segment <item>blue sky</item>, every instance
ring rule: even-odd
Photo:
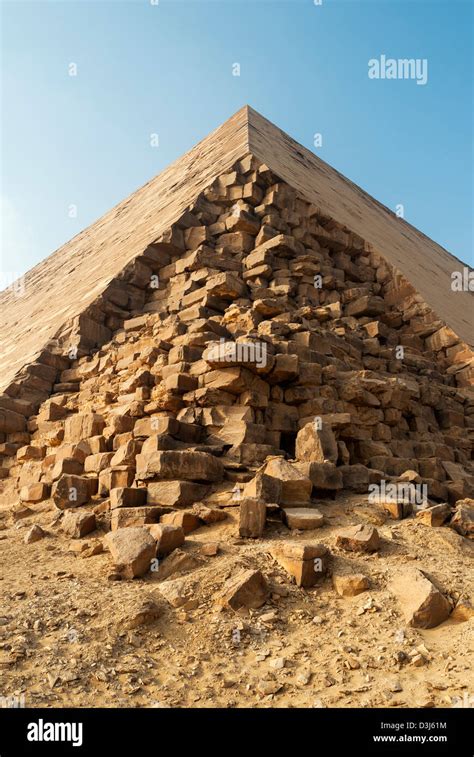
[[[472,26],[473,4],[470,0],[322,0],[322,6],[311,0],[158,0],[100,0],[0,0],[2,28],[2,131],[1,140],[2,272],[22,274],[168,165],[247,102],[387,206],[404,205],[405,218],[465,262],[473,264],[473,117]],[[382,55],[392,58],[416,58],[428,60],[428,82],[422,87],[413,80],[370,80],[367,61]],[[314,147],[313,134],[322,133],[322,147]],[[150,134],[159,134],[159,148],[150,145]],[[240,63],[240,77],[232,76],[232,64]],[[77,76],[69,76],[70,63],[77,65]]]

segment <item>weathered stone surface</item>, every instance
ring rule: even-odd
[[[149,527],[149,531],[151,535],[157,542],[156,553],[158,557],[163,557],[170,553],[175,549],[180,547],[185,542],[185,534],[183,529],[181,526],[163,523],[158,524],[154,524]]]
[[[170,575],[185,573],[196,569],[203,566],[202,558],[177,548],[172,551],[173,552],[160,561],[159,568],[157,575],[160,580],[165,581]]]
[[[354,552],[372,552],[377,551],[380,547],[380,538],[376,529],[369,525],[357,525],[355,526],[346,528],[339,531],[336,537],[336,544],[344,550]]]
[[[442,503],[421,509],[416,512],[416,519],[427,525],[434,527],[442,526],[449,517],[451,513],[451,509],[449,505],[445,503]]]
[[[314,489],[314,492],[317,497],[318,492],[333,492],[343,488],[343,479],[341,469],[331,462],[316,463],[318,462],[299,462],[294,465],[303,475],[309,479]]]
[[[269,596],[269,588],[266,580],[261,571],[249,569],[241,572],[227,581],[224,585],[220,599],[221,604],[237,611],[243,608],[250,609],[257,609],[263,605],[267,600]]]
[[[278,457],[270,460],[266,465],[263,471],[265,475],[278,480],[281,482],[281,492],[280,503],[284,506],[297,506],[305,504],[310,500],[312,488],[312,482],[295,467],[289,463],[282,457]]]
[[[474,607],[472,603],[467,599],[461,598],[457,603],[454,608],[450,616],[450,618],[458,622],[465,622],[469,620],[474,617]]]
[[[433,628],[446,620],[451,611],[451,604],[420,569],[412,567],[400,569],[393,577],[388,587],[398,600],[407,623],[416,628]]]
[[[272,555],[281,566],[294,578],[297,585],[303,587],[311,587],[324,577],[327,571],[330,554],[326,546],[322,544],[309,544],[294,542],[283,542],[272,549]]]
[[[273,476],[265,474],[263,471],[258,471],[255,476],[244,488],[242,497],[261,500],[265,502],[278,504],[281,498],[282,486],[281,480]]]
[[[68,535],[73,538],[80,538],[90,533],[96,529],[96,518],[94,513],[71,510],[67,510],[64,514],[61,523],[62,530]]]
[[[26,420],[24,416],[8,409],[0,408],[0,433],[6,433],[23,432],[26,428]]]
[[[93,495],[97,490],[97,480],[85,477],[70,475],[64,475],[53,485],[51,494],[55,504],[59,509],[63,509],[80,506],[88,502]]]
[[[239,533],[242,537],[249,538],[258,538],[262,536],[265,530],[266,516],[266,502],[256,499],[245,498],[240,501],[239,516]]]
[[[194,513],[190,511],[180,511],[166,514],[161,517],[161,523],[182,528],[185,535],[199,528],[202,524],[198,516]]]
[[[146,524],[158,523],[163,513],[163,508],[160,507],[136,506],[134,507],[123,507],[114,509],[111,514],[111,530],[114,531],[120,528],[143,526]]]
[[[144,506],[147,501],[147,489],[143,488],[127,487],[119,487],[110,490],[110,505],[111,509],[122,507],[137,507]]]
[[[188,507],[201,500],[209,490],[210,487],[189,481],[162,481],[158,482],[150,482],[147,486],[147,503],[150,505],[159,505],[173,507]]]
[[[105,538],[105,542],[111,553],[116,570],[126,578],[132,579],[144,575],[150,568],[152,559],[155,559],[156,549],[156,542],[147,529],[143,528],[130,527],[108,533]]]
[[[106,423],[100,415],[92,413],[78,413],[66,419],[65,424],[65,429],[64,440],[67,442],[79,442],[90,437],[100,435]]]
[[[474,539],[474,499],[465,499],[457,502],[454,514],[450,522],[450,526],[454,528],[461,535],[469,539]]]
[[[392,519],[400,520],[409,516],[413,511],[413,507],[411,503],[401,499],[397,501],[393,500],[389,500],[385,501],[379,503],[379,505]]]
[[[50,493],[50,487],[47,483],[39,482],[30,485],[22,487],[20,491],[20,500],[26,502],[39,502],[44,500],[48,498]]]
[[[292,508],[288,509],[284,509],[284,520],[290,529],[309,530],[322,527],[324,521],[324,517],[318,509],[314,508]]]
[[[211,507],[205,505],[201,503],[198,503],[193,506],[193,513],[197,515],[199,519],[207,525],[210,525],[221,521],[227,519],[227,513],[223,510],[219,508]]]
[[[338,451],[336,439],[330,427],[326,423],[319,429],[314,422],[305,425],[298,433],[296,439],[296,447],[295,454],[297,459],[301,461],[322,463],[327,462],[336,463],[338,458]]]
[[[365,465],[359,464],[353,464],[349,465],[343,465],[339,467],[339,472],[341,473],[342,477],[343,488],[355,491],[360,493],[368,491],[369,479],[369,470]]]
[[[366,590],[371,586],[369,580],[365,575],[358,573],[351,574],[333,574],[332,577],[333,585],[338,594],[342,596],[348,596],[350,597],[355,596]]]
[[[43,539],[46,535],[45,531],[38,524],[34,524],[28,531],[24,538],[25,544],[31,544]]]
[[[165,451],[163,452],[156,452],[149,455],[138,455],[136,459],[137,465],[137,478],[141,480],[154,477],[170,480],[187,480],[216,482],[222,480],[224,475],[224,468],[222,462],[217,458],[205,452],[177,451]]]

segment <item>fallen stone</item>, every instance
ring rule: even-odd
[[[202,525],[199,517],[194,512],[188,511],[180,511],[166,514],[161,517],[160,521],[162,524],[179,527],[183,530],[184,534],[190,533],[198,528]]]
[[[80,538],[90,533],[96,529],[96,518],[94,513],[88,512],[78,512],[74,510],[67,510],[62,518],[61,525],[63,532],[73,538]]]
[[[177,548],[170,554],[160,561],[159,567],[157,575],[159,579],[164,581],[170,576],[177,573],[183,573],[201,567],[203,563],[202,559],[195,555]]]
[[[210,525],[224,520],[228,517],[226,512],[220,508],[212,507],[207,506],[201,503],[198,503],[193,506],[193,513],[196,514],[199,519],[207,525]]]
[[[281,480],[273,476],[268,475],[261,471],[258,471],[252,480],[245,485],[243,492],[243,498],[257,499],[265,502],[278,504],[281,498],[282,486]]]
[[[159,482],[150,482],[147,487],[147,505],[159,505],[173,507],[188,507],[201,500],[210,491],[208,486],[188,481],[161,481]]]
[[[29,485],[22,487],[20,491],[20,500],[24,502],[39,502],[44,500],[48,498],[50,493],[50,487],[48,484],[41,482]]]
[[[449,524],[453,528],[461,535],[471,540],[474,539],[474,499],[466,499],[457,501],[454,514]]]
[[[182,527],[180,526],[161,523],[159,524],[154,524],[149,527],[149,531],[157,543],[156,553],[158,557],[163,557],[182,545],[185,540],[185,535]]]
[[[97,490],[97,479],[90,478],[72,475],[64,475],[53,485],[51,494],[55,504],[60,509],[65,509],[79,506],[87,503]]]
[[[466,599],[460,599],[457,603],[452,612],[450,617],[454,620],[460,622],[465,622],[469,620],[474,617],[474,607],[470,601]]]
[[[144,506],[147,500],[147,489],[143,488],[125,487],[118,487],[110,490],[110,508],[114,509],[122,507],[137,507]]]
[[[416,514],[417,520],[431,527],[441,527],[451,514],[451,507],[446,503],[441,503],[436,505],[418,510]]]
[[[168,451],[155,452],[148,455],[137,455],[136,461],[137,465],[137,478],[141,480],[154,477],[170,480],[186,480],[218,482],[224,478],[224,467],[222,461],[210,454],[203,452],[181,451]]]
[[[118,622],[118,626],[121,631],[124,628],[128,630],[132,630],[155,622],[161,616],[161,609],[154,600],[150,599],[143,600],[136,599],[132,608],[127,607],[126,612],[119,617]]]
[[[322,527],[324,521],[324,517],[320,511],[315,508],[291,508],[283,510],[285,523],[290,529],[309,530]]]
[[[114,531],[120,528],[136,527],[151,524],[158,523],[160,518],[164,513],[164,509],[160,507],[152,507],[145,506],[141,507],[116,508],[111,513],[111,530]]]
[[[355,526],[346,528],[339,531],[336,537],[336,545],[344,550],[354,552],[372,552],[377,551],[380,547],[380,538],[376,529],[369,525],[364,525],[360,524]]]
[[[294,542],[283,542],[272,549],[272,555],[281,566],[295,579],[297,586],[304,587],[310,587],[316,584],[326,574],[330,555],[328,548],[322,544],[309,544]]]
[[[150,569],[151,561],[155,558],[156,550],[156,542],[147,529],[138,527],[130,527],[121,529],[108,533],[104,540],[110,551],[112,556],[116,571],[121,574],[124,578],[132,579],[143,575]]]
[[[317,496],[319,492],[333,492],[343,488],[343,483],[341,471],[332,463],[299,463],[298,466],[301,472],[307,475],[313,486],[313,493]]]
[[[46,532],[37,524],[34,524],[28,531],[24,538],[24,544],[31,544],[36,542],[42,539],[46,536]]]
[[[355,596],[368,589],[370,584],[368,579],[364,574],[333,574],[332,579],[335,590],[341,596]]]
[[[246,498],[240,501],[239,518],[239,535],[246,538],[258,538],[262,536],[265,530],[266,516],[266,505],[263,501],[255,499]]]
[[[281,482],[281,494],[280,503],[284,506],[297,506],[306,504],[310,500],[312,489],[312,482],[294,466],[293,466],[282,457],[276,457],[269,460],[265,466],[264,471],[265,475],[269,476]]]
[[[332,430],[326,423],[319,429],[313,421],[305,425],[298,433],[296,438],[295,455],[297,460],[308,462],[316,462],[320,463],[329,462],[336,463],[338,458],[338,449],[336,439]]]
[[[420,569],[409,567],[403,569],[393,577],[389,585],[390,590],[398,600],[407,623],[411,626],[417,628],[434,628],[448,618],[451,611],[451,604]]]
[[[266,580],[260,570],[248,569],[231,578],[225,584],[219,601],[222,605],[227,606],[236,611],[242,608],[251,609],[257,609],[263,605],[267,600],[269,596],[269,588]]]

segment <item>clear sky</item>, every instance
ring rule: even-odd
[[[172,162],[247,102],[388,207],[404,206],[404,218],[464,261],[473,265],[473,0],[323,0],[320,6],[312,0],[158,0],[72,0],[0,0],[2,28],[2,140],[1,145],[2,275],[22,274]],[[369,79],[367,61],[381,57],[427,59],[428,80],[423,86],[413,79]],[[322,134],[322,146],[314,146],[314,133]],[[158,134],[159,146],[152,146],[151,134]],[[240,76],[233,76],[235,62],[240,65]]]

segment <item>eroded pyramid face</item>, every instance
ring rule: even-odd
[[[356,676],[357,690],[374,707],[386,702],[387,672],[427,668],[431,687],[432,660],[445,660],[444,641],[421,645],[415,633],[441,624],[451,615],[460,622],[470,619],[465,562],[473,532],[472,397],[472,351],[463,335],[458,302],[436,308],[397,264],[402,237],[410,248],[421,236],[394,236],[393,217],[387,224],[384,251],[359,232],[368,218],[353,187],[353,205],[336,175],[327,175],[328,200],[299,186],[313,165],[284,135],[259,146],[267,128],[238,114],[232,132],[218,132],[219,162],[211,166],[216,135],[117,209],[28,275],[22,303],[5,294],[9,326],[0,410],[0,543],[6,550],[4,584],[9,586],[0,631],[8,638],[2,662],[12,692],[27,684],[41,702],[57,704],[66,691],[69,704],[99,704],[151,706],[163,699],[172,706],[258,704],[274,701],[314,707],[314,690],[332,705],[352,703],[347,676]],[[463,661],[462,632],[450,625],[450,657]],[[339,185],[343,220],[329,210]],[[281,173],[260,156],[272,149]],[[415,703],[420,678],[405,697]],[[445,271],[439,278],[441,289],[450,280]],[[411,274],[419,264],[414,258],[406,268]]]

